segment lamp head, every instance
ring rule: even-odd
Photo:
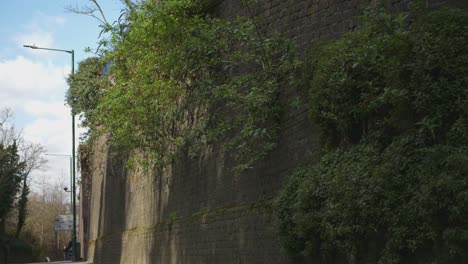
[[[63,188],[66,193],[68,191],[68,187],[65,187]]]
[[[38,49],[38,47],[34,45],[23,45],[23,47],[34,49]]]

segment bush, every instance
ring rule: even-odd
[[[454,261],[464,254],[468,239],[468,192],[467,186],[468,156],[468,147],[437,146],[427,147],[415,138],[409,136],[395,141],[386,148],[372,144],[361,144],[346,150],[341,149],[324,156],[319,164],[306,166],[293,174],[277,201],[276,210],[279,221],[280,235],[287,250],[292,254],[319,255],[326,257],[344,256],[350,259],[355,259],[358,263],[367,262],[397,263],[401,262],[424,263],[437,260]]]
[[[464,11],[446,9],[427,13],[409,27],[404,26],[403,16],[393,18],[384,14],[372,20],[363,28],[319,49],[313,58],[310,86],[313,117],[322,129],[328,153],[316,164],[311,162],[303,166],[290,176],[278,197],[275,208],[280,237],[286,250],[294,255],[311,255],[333,260],[344,257],[350,263],[461,263],[467,258],[468,234],[468,150],[467,146],[468,132],[468,63],[467,32],[468,14]]]
[[[466,107],[468,79],[468,64],[467,31],[468,17],[464,11],[454,10],[441,10],[429,14],[419,19],[408,30],[404,29],[403,16],[393,19],[386,15],[379,17],[361,30],[346,35],[341,39],[314,52],[313,71],[310,86],[313,117],[323,129],[325,139],[331,147],[342,144],[357,143],[363,138],[372,138],[385,141],[406,131],[413,128],[428,130],[439,141],[445,140],[450,127],[458,122],[465,122],[468,115]]]

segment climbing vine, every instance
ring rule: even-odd
[[[102,70],[104,66],[103,60],[96,57],[91,57],[80,62],[77,72],[69,77],[67,81],[70,85],[70,89],[67,91],[66,98],[67,104],[72,108],[74,112],[81,115],[82,126],[93,127],[94,123],[94,118],[97,106],[101,99],[103,92],[109,85],[107,78],[102,78]]]
[[[245,18],[230,21],[211,17],[205,14],[201,5],[188,0],[162,2],[156,5],[150,2],[141,4],[138,11],[128,13],[129,32],[107,58],[112,62],[110,77],[115,84],[106,91],[98,107],[99,121],[112,135],[113,143],[124,149],[145,151],[147,159],[162,163],[172,160],[181,151],[197,156],[202,145],[218,144],[228,149],[240,168],[247,168],[274,148],[279,127],[280,106],[277,101],[283,84],[289,81],[294,64],[292,44],[279,37],[260,38],[250,20]]]

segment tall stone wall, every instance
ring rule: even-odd
[[[88,251],[87,260],[96,263],[292,263],[311,262],[312,260],[292,260],[282,252],[272,224],[271,199],[280,188],[286,175],[309,156],[316,159],[319,155],[318,132],[310,120],[307,107],[296,109],[284,103],[281,131],[277,148],[252,170],[242,174],[232,172],[229,158],[214,147],[205,151],[198,159],[192,159],[182,155],[172,164],[162,171],[127,170],[124,165],[126,159],[108,146],[106,137],[102,137],[96,141],[90,162],[91,184],[89,231]],[[276,31],[295,39],[300,50],[312,47],[317,41],[330,39],[354,29],[357,25],[356,15],[360,14],[362,5],[369,1],[347,0],[261,0],[254,4],[246,5],[239,0],[213,1],[212,12],[221,17],[234,17],[238,15],[258,16],[259,29],[265,34]],[[431,7],[446,4],[462,5],[466,7],[467,1],[450,1],[434,0],[425,2]],[[408,1],[388,1],[395,10],[407,9]],[[282,98],[285,102],[289,98],[302,95],[286,88]]]

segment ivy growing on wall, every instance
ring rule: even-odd
[[[94,118],[96,115],[96,109],[106,88],[110,85],[107,78],[103,78],[102,75],[104,64],[103,60],[96,57],[91,57],[80,62],[77,72],[69,77],[67,81],[70,85],[70,89],[67,91],[66,98],[67,103],[73,110],[76,114],[80,114],[81,116],[82,125],[84,126],[93,128],[95,122]]]
[[[344,259],[349,263],[463,263],[467,256],[468,234],[468,141],[468,47],[468,15],[466,11],[444,9],[423,14],[407,27],[403,15],[393,17],[384,13],[370,13],[364,27],[316,50],[312,58],[309,83],[313,119],[322,129],[326,155],[317,163],[310,162],[291,174],[275,205],[279,233],[284,246],[292,255],[312,255],[333,261]]]
[[[243,18],[231,21],[210,17],[204,13],[203,5],[186,0],[180,1],[167,1],[155,4],[150,1],[142,4],[128,16],[129,32],[106,57],[112,63],[110,76],[115,84],[106,90],[97,108],[98,120],[112,135],[112,142],[127,150],[144,150],[147,159],[161,163],[172,160],[180,150],[192,155],[197,155],[202,145],[219,144],[229,151],[238,164],[238,168],[247,168],[274,148],[279,127],[280,106],[277,101],[283,85],[291,79],[294,62],[292,44],[279,37],[264,38],[259,36],[250,20]]]

